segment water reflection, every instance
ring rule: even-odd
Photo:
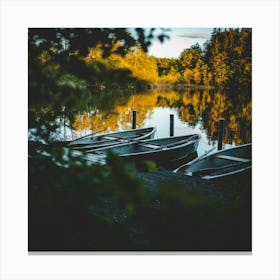
[[[175,114],[175,135],[199,132],[206,143],[211,145],[217,141],[218,133],[218,122],[220,118],[225,118],[225,129],[224,142],[237,145],[252,142],[251,128],[252,118],[252,110],[251,93],[247,91],[226,92],[209,90],[195,90],[187,89],[183,91],[148,91],[144,93],[135,93],[122,90],[104,90],[97,92],[83,92],[50,96],[46,101],[30,99],[29,108],[29,134],[36,133],[47,140],[54,139],[73,139],[90,132],[106,132],[119,130],[132,129],[132,110],[137,110],[137,127],[156,126],[158,130],[157,137],[169,137],[169,114]]]
[[[142,127],[147,125],[162,126],[168,127],[168,121],[169,113],[175,113],[180,124],[186,126],[195,128],[199,124],[201,130],[213,141],[217,141],[218,131],[218,122],[221,117],[225,119],[225,135],[224,139],[225,143],[230,143],[241,144],[251,142],[251,119],[252,102],[250,98],[244,99],[238,98],[237,93],[232,99],[231,95],[218,91],[202,90],[189,90],[182,92],[178,92],[174,91],[164,92],[155,91],[131,95],[116,102],[109,109],[107,105],[103,108],[104,101],[89,105],[89,109],[82,112],[74,113],[71,125],[74,131],[74,137],[90,131],[114,131],[118,130],[131,129],[132,110],[137,110],[137,126]],[[99,99],[106,99],[106,92],[103,91]],[[112,99],[107,101],[112,104]],[[157,114],[157,119],[153,116]],[[167,116],[163,117],[164,112]],[[95,110],[91,109],[96,106]],[[109,98],[113,98],[110,94]],[[239,95],[243,96],[241,92]]]

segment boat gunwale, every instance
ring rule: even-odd
[[[135,156],[146,154],[151,154],[166,151],[171,151],[175,149],[179,149],[180,148],[185,147],[194,143],[198,141],[199,140],[199,136],[197,139],[191,140],[190,141],[186,140],[186,142],[178,145],[175,145],[176,141],[174,144],[174,146],[170,147],[162,146],[158,146],[158,148],[156,148],[146,151],[134,153],[129,153],[120,155],[118,155],[122,157]]]
[[[145,154],[149,154],[153,153],[162,152],[163,150],[168,151],[183,147],[187,145],[192,144],[196,142],[200,139],[200,135],[198,134],[191,134],[189,135],[184,135],[169,137],[155,139],[143,140],[135,140],[137,141],[131,140],[131,142],[130,142],[113,145],[108,147],[104,147],[97,149],[86,151],[87,153],[91,153],[99,155],[101,151],[102,152],[108,150],[125,146],[133,144],[147,144],[156,145],[158,144],[149,143],[156,140],[168,140],[173,138],[186,137],[187,137],[183,143],[176,146],[176,142],[168,144],[164,146],[158,145],[158,148],[156,147],[153,149],[146,151],[128,153],[124,154],[122,154],[118,155],[122,157],[129,156],[133,156]],[[187,139],[193,137],[195,137],[195,139],[191,140]],[[171,147],[167,147],[165,146],[171,145],[175,145]],[[184,140],[178,140],[177,142],[182,141]],[[168,149],[164,149],[165,147],[167,148]]]
[[[135,140],[139,140],[143,139],[148,138],[152,135],[156,133],[156,127],[145,127],[147,128],[142,128],[129,130],[119,131],[107,133],[99,134],[94,134],[94,133],[86,135],[74,140],[70,141],[71,142],[67,144],[67,146],[84,145],[84,146],[87,145],[87,146],[94,145],[94,143],[79,143],[79,140],[86,140],[86,139],[91,137],[92,136],[96,138],[108,137],[112,137],[116,138],[111,140],[111,141],[130,140],[137,139]],[[143,130],[150,130],[147,134],[141,135],[138,137],[133,138],[125,137],[115,137],[112,135],[115,135],[119,133],[122,134],[122,133],[135,132],[140,131]],[[96,142],[98,143],[99,142],[98,139]],[[102,140],[100,141],[101,142],[102,142]]]

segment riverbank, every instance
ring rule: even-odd
[[[179,83],[178,83],[159,82],[156,83],[153,83],[148,85],[148,89],[154,90],[167,91],[174,90],[179,91],[191,89],[192,90],[207,90],[214,89],[214,87],[210,85],[199,85],[195,84]]]
[[[151,202],[138,212],[135,212],[132,219],[125,212],[115,207],[113,201],[103,201],[107,208],[106,213],[112,217],[116,224],[123,225],[129,233],[129,237],[123,246],[117,244],[114,250],[122,251],[234,251],[250,252],[252,248],[251,199],[251,174],[249,173],[222,180],[207,181],[196,177],[190,177],[167,170],[159,169],[154,171],[137,173],[137,179],[144,184],[147,195],[151,198]]]
[[[240,198],[243,199],[250,191],[252,182],[251,173],[236,175],[226,179],[207,180],[192,176],[187,176],[181,173],[175,173],[169,170],[161,169],[155,171],[149,172],[138,173],[137,175],[138,179],[144,183],[146,188],[153,192],[159,191],[158,190],[162,184],[181,185],[186,191],[195,192],[206,196],[209,201],[217,203],[224,204]]]

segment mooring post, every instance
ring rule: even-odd
[[[137,112],[138,111],[134,110],[131,112],[133,113],[132,116],[132,129],[136,129],[136,122]]]
[[[170,114],[170,136],[174,136],[174,114]]]
[[[222,150],[223,146],[223,141],[224,129],[224,125],[225,119],[223,118],[222,117],[219,121],[219,125],[218,140],[218,150]]]

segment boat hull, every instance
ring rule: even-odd
[[[122,157],[131,160],[150,160],[155,162],[158,164],[166,164],[164,163],[174,164],[178,161],[188,157],[192,153],[196,152],[198,144],[198,140],[193,140],[186,145],[182,145],[173,149],[170,149],[160,148],[156,150],[150,152],[142,153],[138,153],[119,155]]]
[[[83,150],[97,149],[101,148],[115,145],[128,142],[132,140],[140,140],[151,139],[155,136],[156,128],[153,127],[148,127],[150,128],[146,128],[131,130],[123,131],[97,135],[88,135],[84,137],[80,138],[69,143],[68,146],[74,149]]]
[[[204,157],[200,159],[181,166],[175,171],[191,176],[197,176],[207,180],[212,179],[224,178],[228,176],[233,176],[239,174],[251,172],[251,168],[252,148],[251,144],[246,144],[238,146],[228,149],[219,151],[210,155]]]
[[[193,135],[172,137],[159,139],[143,141],[135,141],[133,142],[100,149],[88,151],[88,153],[92,153],[98,156],[104,156],[104,154],[112,153],[118,155],[123,158],[127,160],[134,161],[141,161],[148,160],[156,162],[159,165],[171,164],[175,164],[176,162],[188,157],[192,153],[196,152],[198,145],[200,137],[198,134],[191,134]]]

